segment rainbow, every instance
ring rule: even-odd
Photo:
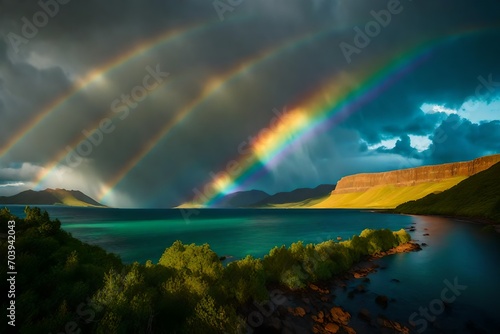
[[[216,204],[226,194],[242,189],[265,173],[268,166],[276,165],[281,161],[299,140],[306,140],[334,126],[375,98],[407,74],[412,72],[421,64],[431,57],[438,48],[458,38],[471,34],[476,34],[478,29],[470,32],[431,40],[421,44],[407,52],[391,59],[387,62],[378,62],[376,66],[371,66],[367,69],[357,71],[350,75],[342,74],[338,75],[324,84],[320,89],[314,89],[315,93],[307,97],[294,108],[279,117],[278,121],[257,136],[257,140],[251,143],[249,152],[230,162],[232,168],[217,174],[214,180],[205,185],[198,193],[191,205],[210,207]],[[232,176],[230,170],[240,170]],[[356,83],[363,83],[356,87]]]
[[[62,94],[42,109],[40,113],[19,130],[0,150],[0,158],[9,151],[9,150],[30,133],[33,129],[75,96],[81,91],[103,76],[120,67],[132,60],[156,48],[189,36],[196,33],[203,32],[210,28],[221,24],[219,20],[211,19],[177,28],[168,30],[141,42],[123,53],[113,58],[90,73],[67,91]],[[47,165],[37,176],[33,182],[36,189],[51,174],[68,154],[68,150],[65,148],[57,152]],[[86,139],[84,135],[80,133],[67,145],[71,148],[70,152],[76,148],[80,143]],[[96,128],[102,118],[106,117],[111,118],[114,113],[110,110],[105,117],[99,118],[91,127],[92,129]],[[226,22],[235,22],[239,20],[233,19]]]
[[[330,27],[300,35],[285,41],[274,47],[267,49],[240,62],[223,74],[212,79],[205,85],[200,94],[180,110],[173,119],[168,122],[118,171],[115,176],[103,186],[100,195],[98,195],[98,201],[103,201],[108,194],[127,176],[129,172],[155,148],[170,132],[175,127],[181,123],[204,103],[221,89],[245,74],[270,61],[277,58],[283,54],[297,49],[304,44],[313,42],[333,32],[338,32],[347,28]]]

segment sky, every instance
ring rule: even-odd
[[[208,202],[214,197],[234,191],[256,189],[272,193],[336,182],[343,176],[361,172],[374,172],[474,159],[481,156],[500,153],[500,3],[495,0],[400,0],[207,0],[162,1],[0,0],[0,195],[12,195],[24,190],[52,188],[78,189],[110,207],[172,207],[191,200]]]

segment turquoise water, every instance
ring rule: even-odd
[[[125,262],[139,261],[143,263],[147,260],[158,261],[164,250],[176,240],[180,240],[184,243],[208,244],[220,256],[231,256],[235,258],[242,258],[249,254],[259,258],[268,253],[270,249],[283,244],[287,246],[299,240],[316,243],[339,236],[345,239],[359,233],[366,228],[388,228],[395,231],[409,225],[411,218],[406,216],[374,214],[369,212],[328,210],[230,210],[216,209],[189,211],[189,217],[185,220],[181,210],[119,209],[49,207],[44,207],[52,217],[60,219],[64,229],[80,240],[101,246],[109,251],[119,254]],[[23,206],[14,206],[10,209],[14,214],[23,215]]]
[[[219,256],[231,256],[237,259],[249,254],[260,258],[276,245],[288,245],[299,240],[316,243],[339,236],[345,239],[359,233],[365,228],[398,230],[414,223],[416,231],[410,232],[415,240],[429,244],[419,252],[395,255],[378,260],[386,268],[370,275],[370,282],[352,281],[347,290],[332,291],[336,296],[335,302],[354,314],[361,308],[367,308],[375,318],[380,314],[407,324],[412,314],[418,312],[412,319],[418,322],[415,329],[433,333],[500,333],[500,305],[500,289],[497,281],[500,276],[500,238],[498,234],[481,232],[482,226],[452,219],[384,214],[352,210],[210,210],[190,211],[191,215],[186,220],[180,210],[101,209],[89,208],[45,207],[52,217],[61,219],[63,228],[81,240],[98,245],[121,256],[125,262],[153,260],[157,261],[165,249],[178,239],[185,243],[208,244]],[[442,292],[447,286],[445,280],[465,287],[443,311],[439,310],[439,301]],[[374,299],[379,293],[394,299],[385,310],[375,304]],[[357,295],[351,299],[348,293],[360,283],[366,285],[367,291],[362,299]],[[419,309],[433,307],[436,312],[428,314],[433,321],[426,321]],[[352,322],[369,333],[372,329],[353,315]],[[10,206],[12,213],[22,216],[23,206]],[[391,282],[396,278],[400,283]]]

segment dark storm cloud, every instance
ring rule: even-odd
[[[59,67],[53,67],[45,69],[38,69],[31,65],[24,62],[14,63],[6,56],[6,45],[4,41],[0,41],[0,68],[1,72],[0,99],[3,111],[2,116],[3,122],[0,123],[0,139],[2,143],[7,141],[10,137],[14,135],[16,128],[20,127],[39,110],[40,106],[46,105],[49,101],[69,87],[70,83],[67,77]],[[43,143],[39,142],[39,152],[43,154]],[[20,157],[23,159],[34,159],[33,155]],[[48,145],[52,140],[49,136],[45,141]],[[60,129],[62,135],[64,130]],[[30,153],[34,153],[32,148]]]
[[[323,183],[333,183],[348,173],[389,169],[404,160],[419,164],[458,159],[499,151],[496,122],[474,124],[464,120],[460,132],[451,128],[445,113],[426,113],[419,108],[425,103],[456,109],[469,99],[493,100],[500,95],[499,91],[479,90],[490,94],[476,96],[480,76],[500,81],[498,32],[469,33],[475,29],[496,25],[500,4],[496,1],[400,1],[401,13],[391,16],[391,22],[347,63],[339,46],[341,42],[354,44],[356,26],[362,29],[374,18],[372,13],[387,9],[389,1],[316,0],[311,2],[282,0],[246,0],[226,11],[218,12],[213,1],[192,0],[182,1],[88,1],[74,0],[58,5],[57,13],[31,37],[23,36],[23,26],[42,10],[37,1],[0,0],[0,33],[5,41],[0,43],[0,140],[2,144],[46,105],[96,68],[146,39],[171,29],[211,20],[215,23],[189,36],[145,53],[118,67],[70,99],[0,159],[0,181],[29,181],[70,142],[84,131],[92,132],[95,123],[109,116],[113,101],[142,84],[148,66],[170,73],[168,79],[131,110],[127,118],[113,118],[114,131],[103,135],[102,142],[93,146],[91,154],[75,167],[62,160],[60,173],[48,179],[62,188],[68,183],[96,195],[100,185],[110,180],[184,107],[199,96],[213,77],[291,38],[329,26],[336,30],[291,49],[243,73],[207,99],[161,141],[115,188],[116,197],[110,199],[110,205],[160,206],[175,205],[193,196],[193,189],[211,181],[210,173],[223,171],[228,161],[239,158],[238,146],[270,123],[273,108],[293,107],[318,89],[321,83],[340,72],[352,80],[354,86],[362,86],[373,67],[394,63],[403,52],[448,35],[455,37],[437,44],[423,61],[357,110],[343,122],[309,140],[299,140],[278,165],[269,168],[249,187],[274,192]],[[432,136],[433,143],[427,152],[416,152],[410,136]],[[370,150],[371,145],[398,138],[394,148]],[[441,128],[449,133],[450,140],[439,144],[436,133]],[[463,153],[450,146],[454,140],[464,143]],[[13,45],[12,34],[26,38],[21,44]]]
[[[400,124],[388,124],[386,123],[381,125],[379,134],[392,138],[398,137],[402,135],[411,135],[424,136],[432,133],[440,122],[447,118],[447,114],[440,112],[427,114],[420,110],[418,110],[405,121]],[[376,139],[370,143],[378,143],[381,138],[373,134],[372,138]]]
[[[483,37],[463,37],[437,49],[427,61],[388,90],[382,95],[362,109],[360,117],[353,117],[345,123],[349,126],[360,129],[367,141],[373,143],[379,142],[387,137],[397,137],[404,133],[419,135],[426,134],[436,126],[441,118],[439,114],[429,115],[424,115],[420,108],[423,103],[437,104],[450,108],[458,108],[468,99],[474,99],[476,90],[481,83],[477,77],[490,75],[494,78],[500,78],[500,67],[496,59],[500,54],[500,44],[492,42],[497,35],[488,34]],[[489,100],[499,97],[498,93],[489,95]]]
[[[471,130],[467,137],[468,137],[469,141],[484,149],[493,152],[497,152],[500,148],[500,121],[492,121],[490,122],[483,122],[477,125],[470,124]]]
[[[427,151],[422,153],[427,156],[426,160],[430,163],[439,163],[452,162],[473,159],[482,156],[500,152],[500,121],[483,122],[479,124],[475,124],[466,119],[461,118],[457,115],[450,115],[447,119],[440,124],[431,137],[432,144]]]
[[[393,133],[400,133],[398,134],[404,133],[423,136],[423,135],[427,135],[435,129],[437,124],[441,121],[446,118],[446,114],[442,113],[437,113],[427,114],[423,113],[419,113],[411,120],[406,125],[400,132],[396,131]],[[384,128],[384,133],[386,130]]]

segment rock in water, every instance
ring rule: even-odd
[[[332,320],[336,322],[341,324],[346,325],[348,324],[351,317],[351,316],[348,312],[343,310],[341,307],[335,306],[330,311],[331,316]]]
[[[376,297],[375,302],[380,306],[385,309],[388,305],[388,297],[383,295],[380,295]]]
[[[340,328],[337,324],[332,323],[328,323],[325,327],[325,330],[330,333],[337,333]]]

